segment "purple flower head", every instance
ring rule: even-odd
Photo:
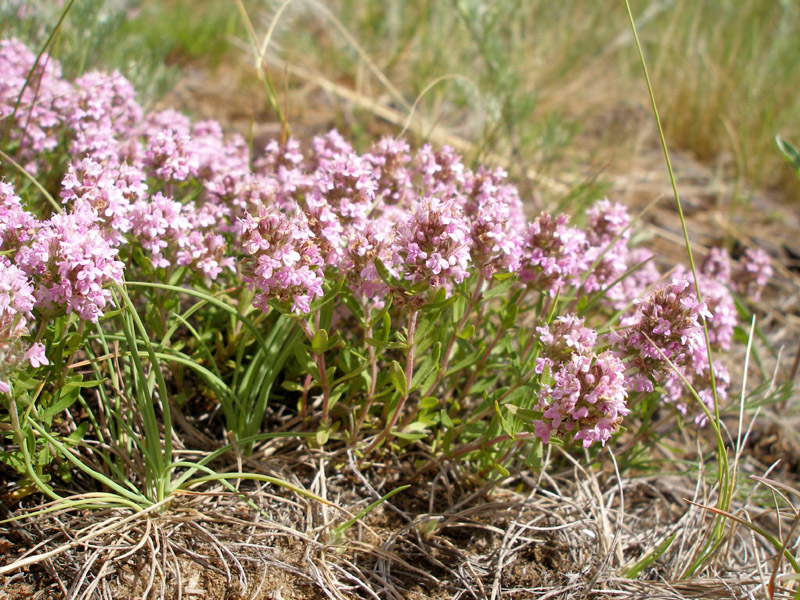
[[[133,127],[141,121],[143,113],[135,99],[136,93],[131,83],[117,71],[106,73],[94,71],[85,74],[74,81],[75,93],[72,98],[71,111],[67,118],[70,125],[77,128],[88,123],[108,122],[116,133],[124,135],[130,132]]]
[[[21,338],[28,336],[28,324],[32,318],[32,312],[35,302],[33,289],[25,273],[5,257],[0,257],[0,393],[11,393],[9,377],[28,363],[35,368],[48,363],[42,343],[30,345]]]
[[[208,194],[209,203],[216,206],[220,217],[216,224],[220,231],[235,231],[237,226],[237,219],[242,218],[246,212],[257,213],[261,206],[279,205],[278,200],[278,185],[274,178],[262,175],[257,175],[244,170],[236,169],[219,174],[204,182],[204,186]]]
[[[626,271],[629,252],[627,246],[630,235],[630,230],[626,229],[630,223],[630,217],[626,208],[620,204],[612,204],[608,199],[597,201],[587,212],[588,223],[586,230],[586,235],[589,246],[587,253],[587,265],[595,265],[584,281],[583,288],[585,292],[590,293],[601,290],[613,283]]]
[[[373,176],[373,168],[367,161],[355,154],[338,154],[321,162],[319,167],[314,174],[311,198],[318,205],[323,202],[327,203],[344,225],[356,224],[362,226],[373,206],[377,184]]]
[[[36,293],[37,305],[47,310],[62,306],[68,314],[74,312],[83,320],[97,322],[112,299],[108,285],[122,283],[123,264],[117,258],[117,249],[113,248],[97,226],[98,217],[94,210],[86,206],[76,208],[73,212],[56,214],[43,224],[36,238],[30,246],[21,249],[17,257],[19,266],[37,282]]]
[[[35,173],[47,163],[37,155],[54,149],[58,145],[62,124],[62,107],[68,105],[73,87],[61,78],[60,64],[46,53],[42,55],[26,87],[25,83],[36,62],[36,56],[19,40],[12,38],[0,41],[0,118],[0,135],[4,135],[8,128],[9,139],[21,148],[20,153],[28,170]],[[14,123],[10,121],[11,114],[15,114]]]
[[[713,347],[729,351],[735,328],[738,323],[738,317],[734,300],[728,288],[715,279],[701,277],[700,284],[704,301],[712,317],[708,322],[708,330],[709,340]]]
[[[543,412],[542,420],[534,421],[534,434],[547,444],[553,434],[562,437],[574,432],[573,439],[582,441],[583,447],[589,447],[594,441],[603,444],[618,430],[623,418],[630,412],[626,405],[625,367],[621,360],[610,352],[604,352],[598,355],[590,354],[574,354],[553,373],[553,384],[543,386],[537,409]]]
[[[385,205],[396,205],[409,206],[413,199],[413,182],[409,167],[411,160],[409,144],[404,140],[398,140],[391,137],[383,137],[379,142],[374,143],[369,153],[363,157],[373,166],[375,171],[373,175],[377,185],[377,194]]]
[[[741,293],[755,301],[759,300],[762,292],[768,281],[772,277],[773,273],[770,256],[763,250],[759,248],[747,248],[739,262],[738,267],[733,274],[732,279]]]
[[[191,228],[191,224],[184,213],[183,205],[159,192],[150,198],[138,201],[133,206],[130,215],[130,220],[132,225],[131,232],[133,237],[149,255],[151,261],[156,268],[168,268],[173,264],[169,258],[169,252],[165,252],[171,245],[173,250],[178,241],[184,237]]]
[[[675,278],[670,284],[660,286],[637,304],[636,313],[625,321],[626,330],[612,337],[620,356],[628,358],[630,368],[629,387],[636,391],[653,391],[652,380],[659,381],[672,369],[666,359],[679,367],[696,362],[704,353],[704,336],[700,318],[710,319],[712,315],[704,303],[698,302],[694,288],[686,278]]]
[[[0,251],[15,253],[20,246],[28,244],[32,240],[40,226],[40,222],[22,207],[20,198],[15,193],[13,187],[10,183],[0,179]]]
[[[345,275],[348,286],[356,296],[380,309],[384,304],[384,299],[389,291],[388,287],[381,278],[377,270],[376,259],[380,260],[387,268],[392,270],[392,245],[395,237],[394,224],[386,219],[370,219],[363,229],[353,228],[349,229],[344,247],[344,253],[340,269]]]
[[[12,263],[5,257],[0,256],[0,342],[6,342],[28,334],[27,320],[32,319],[32,311],[35,301],[32,287],[25,272]]]
[[[588,243],[593,246],[604,247],[608,245],[618,236],[620,242],[626,244],[630,238],[630,230],[629,226],[631,221],[627,208],[623,205],[618,203],[612,203],[607,199],[598,200],[586,213],[588,221],[586,233]]]
[[[191,177],[197,176],[200,168],[200,157],[193,145],[191,137],[175,133],[169,130],[164,130],[153,135],[148,144],[146,149],[144,162],[152,171],[156,177],[166,182],[174,181],[178,182],[185,181]]]
[[[188,226],[186,230],[177,232],[174,238],[176,249],[175,255],[177,264],[181,266],[189,266],[195,271],[214,281],[225,269],[235,273],[235,261],[233,257],[228,255],[228,244],[224,237],[217,232],[221,217],[218,205],[208,204],[198,208],[193,202],[182,206],[182,213]]]
[[[188,266],[201,275],[214,280],[226,269],[235,270],[233,257],[229,256],[227,242],[219,232],[227,214],[218,204],[208,203],[200,207],[191,202],[184,205],[158,192],[150,198],[136,202],[131,211],[132,235],[148,254],[154,267],[167,269],[176,266]]]
[[[465,197],[464,211],[470,223],[472,244],[471,249],[472,261],[485,277],[489,278],[496,272],[511,273],[519,270],[523,244],[523,229],[524,217],[521,201],[514,187],[504,184],[505,172],[499,169],[493,172],[487,171],[481,167],[474,175],[470,173],[464,186],[469,195]]]
[[[132,149],[138,155],[129,157],[131,164],[137,164],[140,160],[142,165],[148,167],[152,175],[166,182],[180,182],[199,175],[202,156],[191,135],[192,131],[190,118],[172,109],[148,114],[145,119],[135,131],[135,136],[144,138],[144,153],[140,155],[137,149]]]
[[[266,313],[269,309],[269,300],[273,299],[290,304],[294,313],[307,313],[310,309],[310,301],[323,294],[322,286],[324,261],[303,213],[298,210],[293,216],[288,216],[274,208],[262,207],[256,220],[249,213],[240,222],[242,246],[249,257],[242,262],[243,279],[255,293],[253,305]]]
[[[249,172],[249,150],[246,140],[237,134],[226,139],[219,121],[208,120],[195,123],[192,128],[191,136],[193,151],[197,156],[199,164],[197,176],[204,183],[222,176],[231,172]]]
[[[560,287],[566,284],[577,285],[581,273],[587,269],[587,244],[585,235],[582,231],[567,226],[568,217],[562,214],[555,218],[545,211],[531,223],[524,235],[520,273],[520,279],[530,287],[547,292],[551,296],[555,296]]]
[[[315,136],[312,141],[312,149],[313,153],[310,161],[309,168],[312,172],[314,170],[327,160],[333,159],[336,155],[343,155],[354,154],[354,150],[351,144],[344,139],[338,131],[334,129],[321,136]]]
[[[403,274],[405,279],[414,283],[426,281],[433,287],[443,286],[448,287],[451,279],[460,284],[469,275],[468,268],[470,262],[469,233],[469,224],[465,219],[460,205],[455,199],[441,200],[435,197],[421,199],[414,210],[400,226],[393,253],[393,263],[398,272]]]
[[[280,174],[281,167],[287,170],[301,169],[305,159],[298,139],[288,138],[285,143],[281,144],[276,140],[270,140],[265,147],[264,151],[264,155],[255,162],[256,170],[260,172],[267,172],[274,175]]]
[[[604,302],[616,311],[625,309],[630,304],[632,299],[640,298],[646,293],[648,289],[655,285],[662,277],[653,261],[654,253],[644,248],[632,248],[627,254],[626,269],[635,267],[639,267],[614,286],[609,288],[605,295]]]
[[[729,350],[738,318],[734,300],[729,290],[720,278],[702,273],[698,273],[699,283],[703,300],[711,316],[707,323],[709,341],[714,348],[725,350]],[[681,266],[675,270],[675,277],[685,278],[689,283],[689,288],[692,294],[696,294],[693,276],[688,270]],[[707,355],[704,344],[698,352],[704,356],[697,361],[707,364]]]
[[[147,193],[146,175],[140,170],[125,164],[100,164],[87,157],[77,164],[71,163],[62,182],[61,197],[63,202],[72,206],[87,205],[96,211],[99,217],[99,224],[112,245],[117,246],[123,242],[125,233],[131,230],[130,213],[134,203],[145,198]]]
[[[90,157],[99,162],[119,162],[119,146],[118,137],[129,135],[142,118],[142,110],[135,99],[135,91],[128,80],[116,71],[110,74],[95,71],[87,73],[75,80],[73,93],[62,110],[66,124],[72,132],[71,150],[73,157]]]
[[[591,355],[597,340],[597,332],[593,329],[584,327],[584,320],[573,314],[558,316],[550,325],[543,325],[535,330],[542,348],[535,368],[537,373],[542,373],[546,365],[550,367],[569,361],[573,354]]]
[[[269,141],[264,150],[264,155],[255,162],[255,172],[265,179],[270,181],[275,190],[276,200],[279,206],[290,205],[294,203],[296,198],[307,194],[311,190],[313,183],[313,178],[307,173],[303,154],[298,140],[290,138],[282,145],[275,140]]]
[[[338,267],[342,259],[345,242],[346,231],[353,229],[359,230],[363,228],[363,221],[356,227],[345,227],[343,221],[330,204],[323,197],[312,195],[307,198],[303,209],[308,227],[313,234],[326,266]]]
[[[419,150],[412,163],[412,169],[419,177],[427,195],[435,195],[446,197],[459,192],[466,179],[466,170],[457,152],[451,147],[444,145],[440,152],[434,151],[430,144],[426,144]]]
[[[724,248],[714,247],[711,248],[702,265],[701,272],[709,278],[713,279],[724,285],[728,285],[731,279],[731,263],[729,253]]]

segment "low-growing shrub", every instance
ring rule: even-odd
[[[738,316],[731,291],[757,298],[771,271],[766,253],[750,249],[735,269],[725,250],[713,249],[695,278],[682,266],[661,274],[647,249],[631,247],[631,217],[623,206],[601,199],[586,214],[585,228],[572,226],[567,215],[543,213],[527,220],[523,200],[501,169],[469,168],[452,149],[424,146],[413,152],[405,140],[384,138],[361,154],[335,131],[314,138],[307,149],[295,139],[271,142],[257,155],[240,136],[225,136],[218,122],[195,122],[173,111],[146,112],[137,104],[132,86],[118,73],[90,72],[71,82],[61,78],[58,64],[45,54],[38,60],[20,41],[10,39],[0,42],[0,137],[3,141],[0,192],[0,412],[6,444],[0,458],[38,488],[53,494],[49,481],[55,471],[65,480],[77,468],[135,502],[158,501],[207,466],[173,459],[173,443],[220,447],[232,435],[246,453],[262,434],[269,403],[284,403],[300,417],[294,433],[313,432],[310,444],[349,444],[369,461],[387,447],[422,445],[428,454],[472,460],[479,469],[500,468],[518,458],[538,467],[543,445],[555,443],[595,449],[609,443],[626,421],[643,423],[660,407],[704,420],[709,411],[692,404],[688,381],[711,413],[724,398],[729,376],[722,362],[709,363],[703,325],[714,350],[729,350]]]

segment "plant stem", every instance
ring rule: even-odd
[[[382,433],[371,442],[364,452],[365,456],[385,440],[391,436],[391,431],[397,423],[400,414],[408,398],[413,376],[413,370],[415,355],[415,349],[414,340],[417,324],[418,311],[415,310],[409,314],[408,338],[408,351],[404,373],[406,381],[406,392],[401,396],[389,422]]]
[[[441,382],[445,375],[449,362],[452,350],[458,336],[468,320],[475,306],[478,302],[482,293],[481,290],[484,280],[482,273],[479,273],[475,286],[475,290],[469,300],[462,318],[450,337],[448,345],[443,354],[443,360],[439,374],[434,382],[422,396],[430,396]]]
[[[370,370],[371,376],[369,390],[363,407],[352,433],[353,439],[359,433],[374,400],[376,385],[376,381],[378,374],[378,368],[374,348],[371,344],[367,344],[370,364]],[[371,321],[371,317],[369,308],[365,308],[365,320],[366,324],[365,334],[365,338],[372,338],[373,336]]]
[[[317,353],[313,353],[315,363],[320,373],[320,386],[322,389],[323,400],[322,413],[322,425],[329,425],[329,407],[330,389],[327,377],[326,366],[324,357],[324,353]],[[314,335],[305,319],[298,320],[309,341],[313,343]]]

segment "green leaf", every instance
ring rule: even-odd
[[[526,464],[538,472],[542,468],[543,446],[540,439],[537,438],[532,444],[529,452],[526,458]]]
[[[513,404],[503,404],[506,411],[517,418],[526,423],[532,423],[534,420],[542,419],[542,412],[520,407]]]
[[[493,376],[485,379],[480,379],[471,387],[469,391],[470,395],[477,395],[482,393],[488,390],[496,384],[498,378],[497,376]]]
[[[775,139],[777,146],[800,176],[800,152],[791,144],[777,135]]]
[[[313,364],[313,361],[310,355],[308,346],[302,343],[298,342],[292,346],[292,350],[297,361],[305,370],[309,370],[309,365]]]
[[[403,485],[391,491],[369,505],[353,517],[336,527],[332,533],[331,538],[332,543],[336,543],[343,539],[343,534],[353,525],[381,504],[385,502],[396,494],[410,487],[409,485]]]
[[[392,382],[399,393],[403,396],[405,396],[407,392],[407,380],[402,366],[397,361],[393,361],[390,368],[390,374]]]
[[[454,424],[447,411],[448,410],[442,409],[440,412],[440,416],[441,422],[445,428],[450,429],[454,427]]]
[[[497,416],[500,423],[502,429],[505,434],[514,439],[515,433],[503,415],[500,409],[500,406],[495,401],[495,412]]]
[[[319,355],[324,353],[328,346],[328,335],[326,330],[321,328],[317,331],[313,337],[312,342],[312,349],[315,353]]]
[[[509,303],[507,308],[506,313],[503,317],[502,322],[502,326],[505,330],[509,328],[515,324],[518,312],[518,305],[514,303]]]
[[[302,392],[304,388],[301,384],[293,381],[284,381],[280,384],[282,388],[288,391],[297,392]]]
[[[676,532],[660,543],[656,548],[630,567],[622,571],[622,576],[628,579],[634,579],[646,568],[656,561],[669,547],[673,542],[678,534],[678,532]]]
[[[425,305],[425,310],[440,310],[447,307],[451,305],[455,302],[455,294],[441,300],[435,300]],[[440,291],[444,291],[444,288],[440,288],[439,292]],[[439,296],[438,291],[436,297],[437,299]]]
[[[478,348],[477,350],[463,358],[447,370],[446,375],[449,376],[478,362],[484,351],[482,348]]]
[[[439,406],[439,401],[437,397],[431,396],[426,396],[419,401],[419,407],[423,410],[433,410]]]
[[[329,438],[330,434],[330,429],[327,427],[322,427],[315,433],[315,440],[318,446],[324,446],[327,442]]]
[[[423,382],[433,373],[438,372],[439,368],[438,359],[441,344],[437,342],[434,347],[434,348],[417,368],[412,378],[411,385],[411,389],[413,390]],[[437,348],[439,349],[437,353]]]
[[[488,300],[494,298],[504,295],[516,282],[516,278],[510,278],[494,286],[487,290],[483,294],[483,298]]]
[[[346,389],[346,386],[341,386],[336,390],[330,394],[329,399],[329,410],[332,410],[335,405],[341,397]]]
[[[469,339],[473,336],[475,332],[475,328],[474,324],[470,323],[460,332],[458,333],[458,337],[462,339]]]
[[[392,288],[404,287],[400,281],[391,274],[383,263],[381,259],[376,257],[374,263],[379,276],[386,285]]]
[[[54,417],[70,407],[78,398],[80,391],[80,387],[72,387],[72,388],[62,393],[59,399],[47,408],[42,414],[41,421],[49,425]]]
[[[83,421],[77,426],[76,430],[67,437],[65,441],[73,442],[76,443],[82,440],[88,430],[90,426],[90,421]]]
[[[404,343],[396,342],[390,342],[374,338],[364,338],[367,344],[377,348],[388,349],[398,349],[405,348],[408,346]]]

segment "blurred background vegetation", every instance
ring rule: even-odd
[[[292,2],[245,0],[242,5],[260,39],[275,25],[266,58],[278,97],[293,127],[313,120],[310,130],[335,126],[346,130],[363,149],[377,133],[399,133],[400,127],[375,117],[370,102],[403,116],[422,93],[415,113],[469,144],[475,160],[498,155],[519,180],[532,171],[562,180],[592,195],[603,191],[604,176],[631,172],[656,145],[646,93],[623,2],[524,0],[296,0]],[[670,145],[703,163],[721,179],[735,182],[745,204],[750,190],[758,188],[785,200],[797,195],[797,178],[773,145],[776,133],[789,140],[800,140],[800,2],[796,0],[631,0]],[[118,68],[135,83],[144,103],[153,102],[175,86],[187,72],[204,72],[208,96],[216,85],[236,99],[256,122],[276,121],[265,95],[257,86],[246,24],[236,0],[74,0],[54,49],[69,76],[93,68]],[[61,12],[58,1],[0,0],[0,34],[42,45]],[[324,82],[369,101],[326,111],[307,90]],[[225,123],[232,101],[221,101],[210,111]],[[381,71],[391,85],[384,85],[374,71]]]

